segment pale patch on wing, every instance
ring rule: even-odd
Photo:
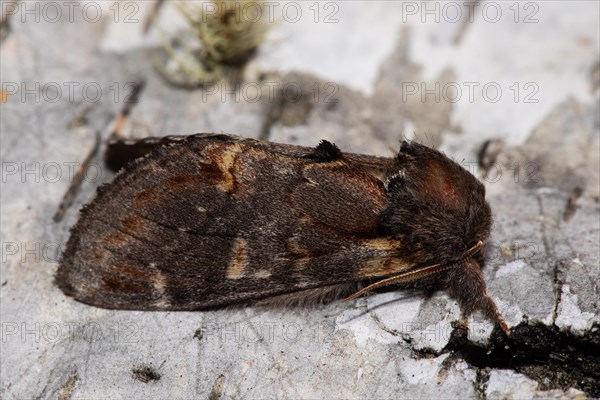
[[[217,163],[218,167],[221,171],[223,176],[223,180],[217,184],[218,188],[226,192],[232,192],[235,186],[235,177],[232,172],[236,159],[238,155],[242,150],[242,146],[237,143],[227,147],[221,154],[221,158]]]
[[[363,277],[377,277],[390,275],[401,272],[410,267],[409,264],[399,259],[390,257],[376,257],[366,262],[359,267],[358,276]]]
[[[336,169],[342,167],[349,166],[349,164],[346,160],[342,159],[337,159],[339,160],[333,160],[325,162],[318,162],[307,164],[305,167],[305,171],[311,170],[316,169],[314,170],[323,169]]]
[[[287,249],[288,253],[292,254],[299,257],[306,258],[310,258],[312,255],[310,249],[303,247],[300,242],[300,238],[293,236],[287,240]]]
[[[244,277],[246,268],[249,262],[248,258],[247,249],[248,244],[246,240],[242,238],[236,238],[234,242],[231,254],[231,259],[227,271],[227,279],[239,279]]]
[[[156,263],[150,263],[149,268],[154,272],[150,279],[153,284],[154,290],[158,297],[156,301],[154,302],[154,306],[159,309],[165,309],[169,307],[171,302],[168,297],[166,289],[167,287],[167,282],[166,278],[162,272],[156,268]]]
[[[388,238],[382,238],[367,239],[362,241],[362,244],[366,247],[373,250],[386,251],[390,252],[396,250],[400,247],[401,243],[399,241]]]
[[[255,278],[264,279],[268,278],[271,276],[271,272],[270,271],[265,269],[261,269],[261,270],[256,271],[254,275]]]

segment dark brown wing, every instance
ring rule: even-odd
[[[387,205],[382,182],[373,175],[384,169],[384,158],[350,155],[329,159],[309,148],[282,145],[222,135],[195,135],[165,145],[152,151],[149,155],[130,164],[109,184],[100,188],[95,200],[83,210],[80,218],[73,230],[56,276],[58,284],[64,292],[80,301],[105,308],[148,310],[194,310],[260,299],[303,290],[357,281],[359,278],[385,276],[408,267],[392,256],[398,243],[377,236],[376,217]]]
[[[105,162],[109,168],[116,172],[122,168],[128,163],[146,155],[163,146],[191,140],[198,142],[209,142],[238,143],[286,156],[294,157],[303,155],[313,151],[313,149],[301,146],[262,141],[230,135],[211,133],[199,133],[192,135],[172,135],[161,137],[151,137],[140,139],[125,139],[115,138],[110,140],[105,155]],[[344,158],[355,165],[359,165],[370,173],[379,177],[383,175],[385,168],[389,167],[390,159],[386,157],[380,157],[368,155],[349,153],[344,153]]]

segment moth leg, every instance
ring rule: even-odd
[[[496,322],[507,336],[510,336],[510,331],[506,323],[493,300],[489,295],[486,291],[479,303],[479,308],[487,317]]]
[[[457,322],[456,323],[456,328],[461,330],[465,332],[468,332],[469,328],[468,320],[468,316],[467,316],[463,313],[462,312]]]
[[[489,319],[497,323],[502,330],[507,336],[510,335],[510,330],[493,300],[489,295],[487,289],[479,264],[475,260],[471,259],[463,264],[463,268],[458,268],[449,274],[447,283],[451,292],[452,296],[458,300],[465,318],[468,318],[474,311],[479,310]]]

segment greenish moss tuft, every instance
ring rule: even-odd
[[[258,48],[264,41],[270,25],[263,19],[264,11],[263,2],[254,0],[214,0],[209,3],[199,4],[184,1],[173,3],[189,24],[190,30],[173,41],[163,40],[172,63],[160,66],[161,71],[171,82],[201,85],[226,80],[236,80],[246,63],[255,55]]]

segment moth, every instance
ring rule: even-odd
[[[438,151],[416,142],[404,141],[394,158],[345,153],[329,141],[322,141],[315,149],[219,134],[197,134],[142,141],[133,146],[124,141],[114,144],[106,162],[118,169],[129,156],[137,159],[126,164],[110,183],[100,187],[94,200],[84,207],[68,241],[55,278],[63,292],[81,302],[102,308],[155,311],[202,310],[242,303],[287,302],[317,299],[353,298],[386,285],[444,288],[458,301],[465,317],[479,309],[508,333],[508,328],[487,290],[481,269],[486,261],[482,249],[490,234],[492,216],[483,185],[461,166]]]

